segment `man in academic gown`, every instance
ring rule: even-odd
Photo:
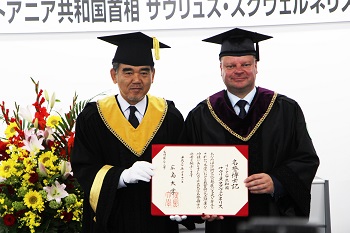
[[[248,176],[244,182],[248,190],[249,210],[249,217],[242,217],[207,215],[202,217],[206,222],[206,233],[235,233],[238,224],[252,217],[261,216],[279,216],[308,218],[310,213],[311,185],[319,165],[319,160],[310,137],[308,133],[303,113],[297,102],[283,95],[264,88],[255,86],[255,82],[259,57],[258,42],[272,37],[236,28],[204,40],[203,41],[221,44],[220,60],[221,76],[227,88],[212,95],[197,105],[194,109],[190,111],[185,121],[184,131],[181,138],[183,143],[212,145],[248,145]],[[238,106],[243,101],[242,107]],[[235,201],[233,196],[231,201]]]
[[[167,216],[151,216],[151,189],[150,180],[153,175],[155,167],[151,163],[151,145],[176,143],[183,125],[183,117],[172,101],[165,100],[148,94],[155,72],[151,48],[155,48],[158,56],[157,49],[169,47],[151,38],[140,32],[133,33],[101,37],[100,39],[118,46],[113,62],[113,67],[110,72],[113,82],[118,85],[120,94],[106,97],[96,102],[89,103],[78,117],[76,124],[76,133],[73,153],[71,159],[73,171],[84,191],[85,196],[83,214],[83,233],[178,233],[178,223]],[[195,224],[186,225],[186,219],[181,222],[191,230]]]

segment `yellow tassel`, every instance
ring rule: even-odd
[[[151,37],[153,38],[153,46],[155,53],[155,59],[158,60],[160,59],[160,54],[159,56],[160,50],[159,42],[155,37]]]

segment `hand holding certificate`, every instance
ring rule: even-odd
[[[243,145],[237,146],[199,146],[191,145],[187,146],[169,145],[152,145],[152,164],[156,165],[155,173],[151,180],[152,184],[152,215],[203,215],[201,214],[212,215],[248,216],[248,191],[244,184],[244,180],[248,174],[248,147]]]

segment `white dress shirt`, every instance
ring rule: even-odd
[[[226,91],[229,99],[237,115],[239,115],[240,110],[238,106],[235,104],[242,99],[233,94],[228,91]],[[256,93],[256,88],[255,88],[245,96],[242,100],[248,101],[247,102],[246,106],[245,104],[245,109],[247,113],[248,113],[251,103]]]
[[[135,115],[140,123],[141,123],[142,120],[145,113],[146,108],[147,104],[147,97],[144,97],[142,100],[135,105],[133,106],[135,106],[137,110],[135,113]],[[122,96],[118,94],[117,97],[118,102],[120,106],[121,110],[126,118],[127,119],[129,119],[130,111],[129,107],[130,105]]]

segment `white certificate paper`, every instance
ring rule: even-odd
[[[244,184],[244,180],[248,175],[248,146],[244,145],[230,146],[162,145],[152,145],[152,162],[156,167],[155,174],[152,178],[152,199],[151,214],[156,216],[163,215],[203,215],[201,214],[236,216],[248,216],[248,190]]]

